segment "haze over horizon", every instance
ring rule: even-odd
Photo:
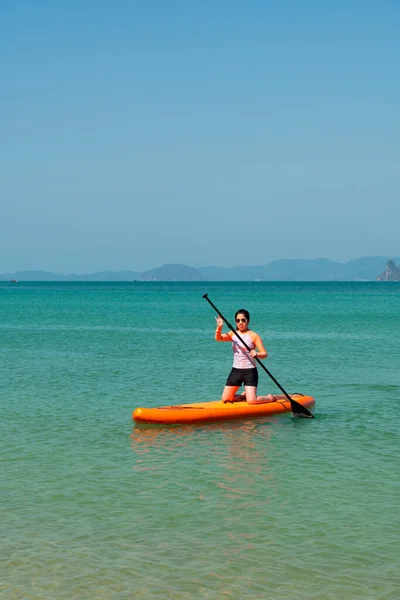
[[[304,258],[293,259],[289,257],[278,259],[261,264],[235,265],[228,266],[226,265],[213,265],[209,264],[199,265],[191,265],[187,263],[165,263],[153,266],[148,269],[141,270],[135,269],[99,269],[95,271],[52,271],[45,269],[20,269],[16,271],[0,272],[0,276],[9,275],[14,275],[20,273],[51,273],[55,275],[92,275],[105,272],[116,273],[122,272],[143,273],[147,271],[157,270],[161,267],[173,267],[178,266],[193,267],[197,269],[219,268],[223,269],[230,268],[235,269],[260,268],[283,261],[320,261],[328,260],[335,264],[343,265],[359,261],[371,262],[375,259],[381,258],[382,271],[385,266],[385,261],[392,260],[399,266],[400,261],[400,257],[385,257],[378,255],[369,257],[358,257],[345,261],[333,261],[324,257],[318,257],[314,259],[302,259]]]
[[[73,274],[124,269],[141,272],[169,263],[203,266],[262,265],[281,258],[323,258],[344,262],[363,256],[399,256],[400,190],[400,79],[400,4],[391,0],[352,0],[318,4],[315,0],[247,3],[220,1],[199,3],[124,0],[50,3],[43,1],[14,0],[0,6],[1,103],[0,190],[2,231],[0,238],[0,273],[31,269]]]

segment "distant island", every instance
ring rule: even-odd
[[[393,260],[389,260],[386,265],[386,268],[384,272],[380,274],[377,278],[378,281],[400,281],[400,267],[396,266]]]
[[[126,282],[175,281],[314,281],[400,281],[400,267],[396,267],[395,261],[399,262],[399,258],[391,259],[380,256],[364,257],[343,263],[332,261],[324,258],[316,259],[284,259],[273,261],[262,266],[247,266],[226,268],[213,266],[197,267],[181,264],[166,264],[154,269],[141,272],[125,270],[121,271],[103,271],[87,274],[59,274],[43,271],[19,271],[14,273],[0,274],[0,281],[16,282],[21,281],[45,281]]]

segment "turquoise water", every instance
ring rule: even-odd
[[[6,599],[223,599],[398,599],[400,586],[399,531],[400,463],[398,456],[400,397],[400,285],[380,283],[221,283],[33,284],[0,284],[0,380],[2,415],[0,422],[1,498],[0,597]],[[308,393],[316,397],[315,420],[296,420],[287,415],[265,419],[182,427],[138,429],[130,418],[134,407],[218,399],[232,362],[230,346],[213,342],[215,323],[213,309],[200,297],[205,291],[230,321],[236,309],[243,307],[251,311],[253,329],[261,334],[269,353],[266,365],[287,391]],[[274,384],[260,371],[260,393],[276,392]]]

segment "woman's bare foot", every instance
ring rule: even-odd
[[[276,401],[274,396],[271,394],[266,395],[268,396],[257,396],[257,402],[262,403],[268,403]]]

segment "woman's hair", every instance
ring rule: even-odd
[[[239,309],[235,314],[235,322],[236,320],[236,319],[239,314],[243,314],[247,320],[248,324],[250,321],[250,315],[248,311],[244,309]]]

